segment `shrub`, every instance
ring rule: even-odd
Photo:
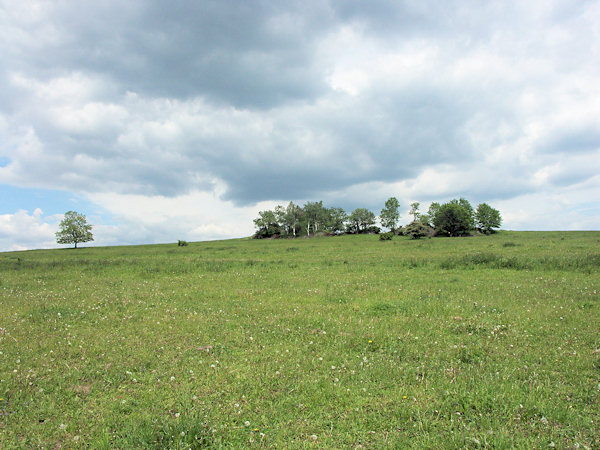
[[[391,232],[387,232],[379,234],[379,240],[392,240],[393,235],[394,237],[394,232],[390,231]]]
[[[404,229],[404,235],[409,236],[413,239],[419,239],[428,236],[430,233],[430,228],[418,221],[414,221],[408,225]]]
[[[178,246],[187,246],[188,244],[188,242],[184,240],[178,240]]]

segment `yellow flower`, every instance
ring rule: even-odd
[[[403,399],[407,399],[407,398],[406,394],[404,397],[403,395]]]
[[[371,343],[374,341],[370,340],[367,342]]]

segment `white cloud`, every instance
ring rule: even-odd
[[[56,217],[44,217],[42,209],[37,208],[30,214],[24,210],[20,210],[13,214],[6,214],[0,215],[0,251],[11,251],[24,250],[34,248],[51,248],[56,246],[55,238],[54,234],[57,230],[56,221]]]

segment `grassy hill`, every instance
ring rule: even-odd
[[[288,240],[242,240],[130,247],[92,248],[0,253],[0,448],[47,447],[139,448],[146,447],[411,447],[600,447],[600,232],[505,232],[485,237],[379,241],[376,235]]]

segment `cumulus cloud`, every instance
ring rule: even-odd
[[[391,195],[425,201],[459,196],[507,202],[530,195],[557,195],[565,189],[575,193],[587,181],[586,193],[599,193],[597,174],[600,131],[595,120],[600,114],[600,66],[600,2],[479,2],[313,1],[309,2],[213,1],[167,3],[156,1],[119,3],[108,1],[66,3],[31,0],[15,3],[0,2],[0,88],[4,94],[0,109],[0,184],[66,190],[88,197],[128,224],[149,222],[156,212],[136,217],[116,207],[123,202],[162,202],[167,210],[186,210],[188,199],[196,196],[221,211],[236,211],[222,216],[221,229],[235,230],[249,208],[259,209],[256,203],[321,198],[350,207],[375,205]],[[203,236],[216,236],[208,224],[193,228],[199,218],[192,214],[188,229],[205,229]],[[152,225],[145,234],[152,241],[166,235],[165,229]],[[372,195],[360,195],[369,186]]]
[[[55,238],[54,234],[57,229],[56,223],[56,217],[44,217],[42,209],[37,209],[31,214],[24,210],[19,210],[13,214],[4,214],[0,215],[0,251],[9,251],[24,250],[34,248],[50,248],[55,246]],[[14,238],[18,235],[18,239]]]

